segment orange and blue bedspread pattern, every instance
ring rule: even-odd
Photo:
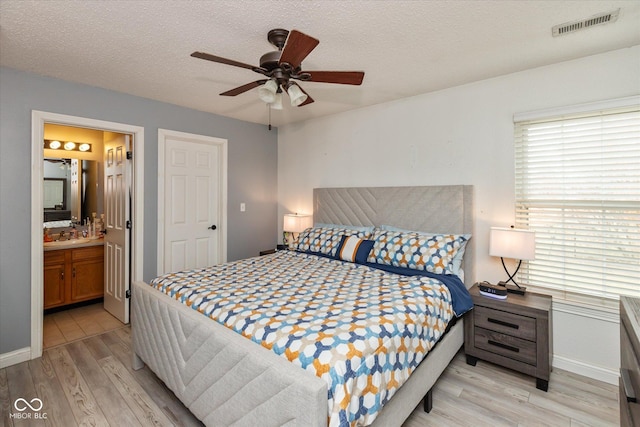
[[[373,422],[382,406],[391,398],[442,335],[453,315],[450,292],[439,281],[425,277],[408,277],[384,272],[364,266],[291,251],[282,251],[273,255],[243,260],[212,267],[169,274],[156,279],[150,284],[170,296],[320,377],[328,383],[328,414],[330,426],[367,425]]]

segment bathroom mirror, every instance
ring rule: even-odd
[[[103,210],[103,196],[102,183],[103,179],[100,162],[92,160],[83,160],[71,158],[44,158],[44,222],[59,221],[67,221],[73,218],[81,222],[95,212],[99,215]]]
[[[67,178],[44,178],[44,186],[43,190],[44,198],[44,210],[67,210],[67,205],[66,197],[67,191]]]

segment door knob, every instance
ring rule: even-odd
[[[212,226],[208,227],[208,229],[215,230],[217,229],[217,226],[215,225],[210,225]]]

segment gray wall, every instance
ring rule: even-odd
[[[145,209],[144,218],[144,279],[150,280],[156,271],[157,219],[157,130],[161,128],[228,139],[228,261],[258,255],[258,251],[274,247],[277,235],[277,130],[268,131],[266,126],[241,121],[116,92],[45,77],[6,68],[0,68],[0,354],[30,346],[30,298],[31,202],[31,111],[37,110],[141,126],[145,129],[144,156]],[[241,214],[239,208],[241,201],[246,203],[246,212]],[[210,102],[224,102],[214,98]]]

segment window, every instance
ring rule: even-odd
[[[553,289],[568,295],[577,294],[617,299],[619,295],[640,296],[640,96],[607,102],[606,109],[601,105],[580,106],[551,116],[547,113],[536,113],[515,115],[515,159],[516,223],[518,227],[536,231],[536,259],[525,264],[519,274],[521,282]]]

